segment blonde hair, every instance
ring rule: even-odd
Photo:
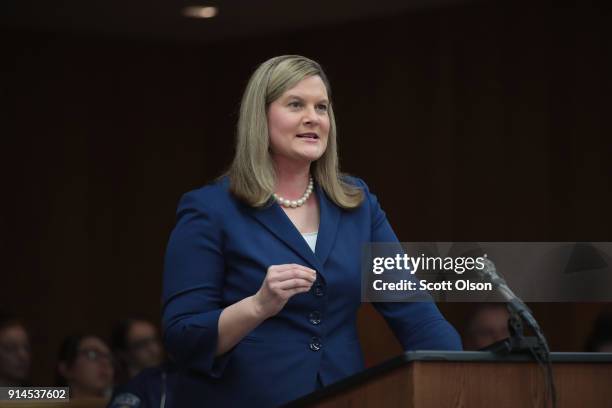
[[[330,199],[337,205],[345,209],[351,209],[360,205],[364,197],[363,190],[344,181],[344,176],[339,169],[336,138],[336,128],[331,100],[331,89],[327,77],[317,62],[298,55],[286,55],[269,59],[260,65],[251,76],[242,98],[237,129],[237,138],[235,156],[229,169],[225,174],[229,176],[231,193],[244,202],[254,207],[261,207],[271,202],[272,195],[276,184],[276,175],[272,158],[269,151],[269,137],[267,121],[267,107],[287,90],[293,87],[304,78],[317,75],[321,78],[325,85],[330,102],[328,108],[330,127],[327,148],[321,157],[311,164],[311,173],[316,183],[320,185]]]

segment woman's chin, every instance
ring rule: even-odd
[[[321,158],[324,152],[319,149],[316,150],[312,149],[297,149],[292,151],[281,154],[273,154],[273,158],[277,161],[284,161],[288,160],[294,162],[302,162],[306,164],[313,162]]]
[[[299,157],[304,160],[306,160],[312,162],[317,160],[323,155],[324,151],[319,148],[315,149],[302,149],[301,151],[297,152],[296,152]]]

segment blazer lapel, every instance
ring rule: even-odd
[[[320,213],[320,222],[314,254],[304,239],[280,206],[275,202],[267,207],[260,209],[256,209],[248,207],[253,217],[293,250],[316,270],[324,275],[323,267],[333,247],[336,237],[341,214],[341,210],[329,199],[322,188],[317,184],[315,184],[319,205]]]
[[[316,190],[319,202],[320,214],[320,221],[315,250],[316,256],[322,265],[324,265],[333,247],[336,237],[342,210],[329,199],[317,182],[316,186]]]
[[[322,269],[321,264],[304,239],[280,206],[275,202],[267,207],[259,209],[249,207],[250,211],[254,218],[292,249],[309,264],[313,268],[319,271]]]

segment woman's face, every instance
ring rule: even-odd
[[[328,113],[329,103],[326,88],[321,78],[317,75],[305,78],[283,94],[269,105],[267,115],[271,150],[273,156],[277,161],[282,158],[297,162],[311,162],[320,158],[325,151],[328,141],[330,122]]]
[[[112,386],[113,376],[114,373],[111,353],[107,346],[99,339],[95,337],[87,337],[82,340],[77,352],[77,356],[74,362],[71,366],[66,368],[63,374],[68,381],[69,386],[73,387],[77,387],[92,396],[102,396],[106,390]]]

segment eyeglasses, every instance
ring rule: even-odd
[[[108,353],[92,349],[83,349],[78,351],[78,355],[83,355],[88,361],[92,361],[96,362],[104,360],[112,364],[114,360],[112,355]]]

